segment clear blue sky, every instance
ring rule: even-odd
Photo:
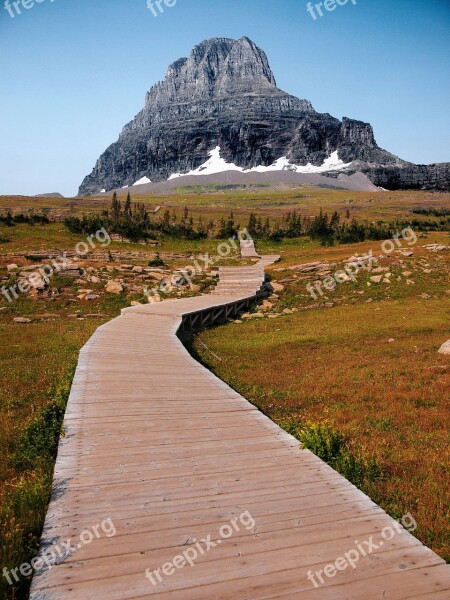
[[[339,118],[346,116],[372,122],[379,145],[407,160],[419,163],[450,161],[450,82],[449,71],[450,43],[450,0],[362,0],[342,6],[314,21],[306,10],[307,0],[177,0],[176,5],[155,18],[142,0],[44,0],[12,19],[0,1],[0,194],[33,194],[56,191],[74,196],[84,176],[90,172],[99,156],[118,136],[123,125],[135,116],[143,106],[145,94],[152,84],[164,77],[167,66],[179,57],[187,55],[195,44],[209,37],[240,37],[246,34],[265,50],[280,87],[289,93],[311,100],[316,110],[330,113]]]

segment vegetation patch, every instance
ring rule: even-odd
[[[309,422],[303,423],[295,419],[278,421],[279,426],[295,437],[307,448],[341,474],[356,486],[368,493],[371,488],[370,483],[376,480],[382,476],[381,465],[376,457],[365,457],[356,455],[343,435],[326,423],[317,424]]]
[[[60,383],[49,394],[50,402],[32,419],[21,433],[18,441],[11,450],[16,469],[16,478],[3,495],[0,507],[0,527],[1,533],[0,564],[10,570],[24,563],[29,563],[37,554],[39,547],[39,541],[51,493],[54,462],[57,453],[58,443],[62,430],[62,424],[75,368],[74,365],[64,373]],[[29,585],[30,578],[23,578],[11,589],[3,576],[0,581],[0,591],[3,597],[20,597],[24,595]]]

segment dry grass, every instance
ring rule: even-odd
[[[337,303],[333,308],[320,308],[274,319],[261,319],[225,326],[201,334],[201,339],[222,361],[218,361],[198,343],[195,349],[217,374],[250,399],[270,417],[279,422],[289,421],[327,423],[344,435],[355,455],[378,459],[383,469],[383,477],[367,484],[365,491],[395,518],[411,511],[419,525],[416,535],[443,557],[450,559],[448,528],[449,486],[448,451],[450,368],[449,357],[437,354],[438,347],[450,337],[449,274],[450,258],[428,257],[434,273],[423,274],[418,252],[417,264],[408,263],[408,268],[416,270],[414,287],[398,281],[398,286],[367,287],[365,281],[345,285],[328,299]],[[301,307],[312,300],[301,294],[305,288],[299,284],[280,293],[279,306]],[[329,251],[322,249],[322,259],[327,260]],[[425,291],[431,297],[425,300],[420,297]]]
[[[348,209],[352,217],[374,221],[382,220],[388,222],[410,218],[414,208],[450,208],[450,194],[441,192],[402,191],[373,193],[313,188],[305,186],[276,189],[264,187],[255,191],[243,190],[226,191],[219,186],[210,186],[202,189],[182,187],[175,189],[172,193],[160,196],[133,194],[133,201],[145,203],[149,210],[159,206],[163,210],[179,210],[186,206],[196,215],[208,218],[219,219],[233,210],[243,226],[247,223],[249,212],[254,211],[264,217],[268,216],[277,220],[289,211],[296,209],[303,216],[315,216],[321,208],[330,214],[336,210],[344,215]],[[70,199],[0,196],[0,211],[12,210],[21,212],[32,208],[37,212],[47,209],[52,213],[60,216],[77,215],[88,212],[99,212],[110,207],[111,197],[94,197]],[[119,196],[125,196],[128,190],[124,190]]]

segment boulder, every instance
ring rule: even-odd
[[[32,322],[32,319],[21,317],[18,317],[14,318],[14,323],[19,324],[27,324]]]
[[[370,277],[370,281],[374,283],[381,283],[382,279],[383,281],[383,276],[381,275],[378,275]]]
[[[448,355],[450,355],[450,340],[449,340],[443,344],[440,348],[438,352],[441,354]]]
[[[111,280],[107,283],[107,284],[105,288],[106,292],[116,294],[120,294],[124,291],[124,287],[123,286],[119,281]]]
[[[272,287],[274,292],[280,292],[284,290],[285,288],[283,285],[274,281],[272,281],[271,284]]]
[[[19,266],[16,264],[10,264],[6,266],[8,272],[10,272],[15,271],[19,269]]]

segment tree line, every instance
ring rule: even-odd
[[[236,220],[232,210],[227,218],[222,217],[219,222],[203,220],[201,216],[195,219],[186,206],[180,216],[174,211],[167,210],[161,215],[148,212],[144,204],[133,203],[129,192],[123,205],[114,192],[110,208],[97,215],[84,215],[80,217],[69,217],[65,219],[65,225],[71,232],[79,234],[92,234],[104,227],[111,234],[118,234],[121,238],[136,242],[149,239],[156,239],[161,233],[174,238],[194,240],[211,238],[226,239],[235,236],[242,226]],[[277,242],[286,239],[305,237],[320,241],[324,245],[359,243],[368,240],[382,240],[391,238],[400,228],[416,225],[419,232],[426,223],[416,220],[406,223],[395,222],[389,225],[380,221],[376,223],[351,219],[349,209],[344,218],[336,211],[330,216],[321,209],[319,214],[314,217],[302,216],[295,211],[290,211],[279,220],[272,221],[269,217],[263,218],[254,212],[250,213],[246,227],[252,238]]]

